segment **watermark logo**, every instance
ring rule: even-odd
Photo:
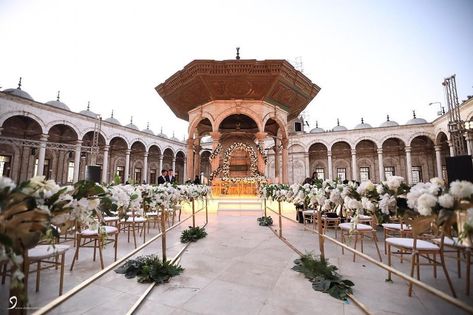
[[[9,303],[10,305],[8,309],[12,309],[16,308],[18,301],[18,300],[16,296],[12,296],[11,298],[10,296]]]

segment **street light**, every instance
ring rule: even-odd
[[[441,116],[445,114],[445,110],[444,107],[443,107],[441,102],[432,102],[428,104],[430,106],[434,104],[439,104],[440,108],[440,109],[437,113],[438,116]]]

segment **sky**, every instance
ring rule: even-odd
[[[19,76],[23,77],[22,89],[28,92],[36,101],[45,102],[56,99],[57,90],[61,90],[61,100],[74,111],[84,110],[90,100],[91,110],[107,118],[113,109],[117,120],[127,125],[133,115],[133,122],[142,130],[149,121],[151,129],[158,133],[162,127],[164,133],[184,139],[188,123],[175,117],[154,88],[194,59],[209,59],[222,60],[235,58],[235,47],[240,47],[241,59],[285,59],[294,64],[300,57],[304,74],[322,89],[306,109],[305,118],[313,129],[316,120],[323,129],[333,129],[338,117],[341,124],[351,129],[364,118],[365,122],[378,127],[390,115],[391,119],[403,124],[412,117],[412,110],[429,121],[436,119],[440,104],[429,106],[430,102],[440,102],[446,107],[442,80],[455,73],[460,101],[473,94],[473,0],[379,0],[289,1],[238,0],[161,1],[77,0],[0,0],[0,89],[16,87]]]

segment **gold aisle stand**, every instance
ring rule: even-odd
[[[304,226],[304,230],[310,231],[319,235],[319,249],[321,257],[325,257],[324,245],[324,241],[327,240],[349,251],[375,265],[398,276],[403,279],[425,290],[435,296],[473,315],[473,307],[456,298],[445,293],[412,277],[367,255],[357,250],[350,247],[331,237],[324,234],[321,222],[321,211],[317,211],[317,229],[311,229]],[[266,217],[266,211],[268,210],[279,216],[279,234],[271,227],[270,228],[274,233],[278,237],[293,250],[300,255],[303,253],[293,246],[282,234],[282,222],[281,218],[284,218],[294,223],[298,224],[300,223],[282,214],[281,213],[281,201],[278,205],[279,210],[277,212],[266,205],[266,198],[264,204],[265,207],[264,212]],[[370,314],[367,308],[351,294],[348,294],[349,298],[366,313]]]
[[[164,224],[162,223],[166,221],[162,219],[161,227],[162,227],[161,233],[155,236],[134,250],[125,255],[125,256],[114,262],[104,269],[93,275],[65,293],[34,312],[33,315],[40,315],[45,314],[63,303],[104,275],[125,262],[129,258],[135,255],[155,241],[160,238],[162,238],[162,250],[163,262],[166,258],[166,234],[182,224],[192,217],[195,225],[195,216],[202,211],[205,211],[205,223],[202,227],[206,227],[208,223],[208,207],[207,198],[203,198],[204,206],[195,212],[195,200],[192,201],[192,214],[181,221],[166,229]],[[146,290],[145,294],[140,297],[127,314],[132,314],[139,306],[143,302],[145,298],[151,291],[154,286],[154,282],[152,286]],[[185,250],[190,244],[186,244],[172,260],[174,262],[181,257]]]

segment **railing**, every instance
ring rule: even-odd
[[[304,225],[304,230],[311,231],[319,236],[319,246],[320,256],[325,257],[325,239],[355,254],[380,268],[392,273],[409,282],[425,290],[435,296],[471,314],[473,314],[473,307],[458,299],[443,292],[412,277],[365,254],[344,244],[337,240],[329,236],[325,235],[322,225],[321,211],[317,211],[317,229],[308,228]],[[279,226],[277,231],[270,227],[273,232],[285,243],[298,254],[302,256],[302,252],[292,245],[288,240],[283,237],[282,218],[290,221],[297,224],[300,223],[286,216],[281,213],[282,206],[282,202],[278,201],[278,211],[274,210],[267,206],[266,198],[264,200],[264,215],[266,216],[268,210],[278,215]],[[368,309],[359,301],[354,298],[352,294],[348,297],[353,300],[355,304],[362,308],[365,312],[369,314]],[[315,217],[314,219],[314,228],[315,226]]]
[[[118,260],[114,262],[99,272],[93,275],[64,294],[55,299],[39,309],[32,315],[40,315],[45,314],[63,303],[104,275],[113,270],[118,266],[122,264],[129,258],[133,256],[160,238],[162,239],[162,258],[165,262],[167,254],[166,239],[166,234],[191,218],[192,220],[193,227],[195,227],[195,216],[200,212],[205,210],[205,223],[203,227],[207,226],[208,222],[208,203],[207,198],[205,198],[203,207],[196,211],[195,208],[195,201],[192,199],[192,214],[186,218],[166,229],[165,224],[164,215],[161,219],[161,233],[155,236],[148,241]],[[126,314],[132,314],[140,305],[155,285],[153,282],[152,284]],[[187,243],[172,260],[173,263],[177,261],[182,255],[190,243]],[[162,208],[162,213],[164,214],[164,208]]]

